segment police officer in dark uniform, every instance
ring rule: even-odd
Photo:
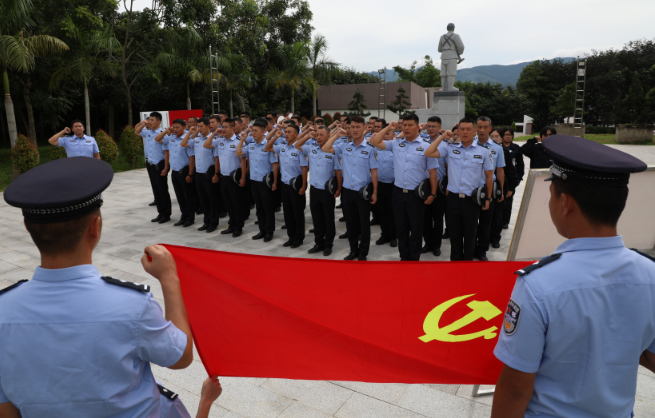
[[[516,169],[517,182],[515,188],[518,187],[524,176],[525,168],[521,147],[513,142],[514,138],[514,131],[509,127],[505,127],[502,138],[502,145],[507,151],[506,163],[514,165]],[[514,192],[510,192],[505,199],[505,206],[503,212],[502,229],[508,229],[512,211]]]
[[[499,248],[503,223],[503,219],[505,207],[508,203],[507,199],[513,195],[518,184],[518,178],[516,166],[509,148],[502,146],[502,141],[504,129],[494,128],[489,135],[490,139],[501,146],[504,154],[504,159],[506,164],[504,168],[504,184],[502,188],[505,198],[501,201],[496,200],[492,206],[493,210],[492,216],[490,236],[491,248]],[[510,200],[509,204],[513,203]]]
[[[552,135],[556,135],[557,133],[555,128],[551,126],[548,126],[541,129],[539,138],[535,137],[528,140],[521,148],[522,154],[529,158],[530,158],[530,169],[549,168],[551,164],[550,158],[544,149],[542,141]]]

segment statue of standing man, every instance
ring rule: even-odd
[[[447,25],[447,33],[441,36],[438,47],[438,52],[441,52],[441,77],[442,91],[446,92],[451,91],[458,91],[458,89],[454,87],[455,80],[457,73],[457,65],[464,60],[461,56],[464,51],[464,45],[459,35],[454,32],[455,26],[452,22]]]

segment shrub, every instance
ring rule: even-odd
[[[35,167],[39,164],[39,151],[30,141],[25,135],[19,134],[15,145],[11,152],[11,158],[16,169],[22,174]]]
[[[330,126],[334,121],[332,117],[329,113],[325,113],[323,116],[324,121],[327,126]]]
[[[340,120],[340,119],[342,115],[340,112],[335,112],[334,117],[333,115],[333,120]]]
[[[50,149],[51,160],[54,160],[67,157],[66,151],[64,147],[51,146]]]
[[[616,129],[615,127],[611,127],[593,126],[586,125],[585,128],[585,133],[590,134],[614,134],[616,133]]]
[[[135,133],[134,127],[130,126],[126,126],[123,131],[120,137],[120,142],[123,148],[127,162],[130,164],[133,170],[137,166],[139,162],[143,160],[144,156],[143,139]]]
[[[110,164],[114,163],[118,159],[119,153],[118,147],[114,140],[103,130],[101,129],[96,132],[95,138],[98,145],[99,150],[101,159],[106,162]],[[141,140],[140,136],[138,140]]]

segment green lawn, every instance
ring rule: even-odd
[[[0,148],[0,191],[4,191],[4,190],[12,180],[12,165],[9,148]],[[115,172],[121,172],[131,170],[132,168],[128,162],[124,158],[121,145],[119,143],[119,156],[116,162],[111,165]],[[48,145],[44,146],[39,146],[40,160],[41,164],[52,161],[51,152],[55,147]],[[145,160],[141,158],[136,168],[145,168]]]
[[[615,134],[587,134],[584,138],[603,144],[617,144],[615,140]],[[515,137],[514,141],[526,141],[529,139],[534,137],[536,135],[529,135],[525,136]],[[653,145],[653,142],[646,142],[636,145]],[[621,145],[627,145],[626,143]]]

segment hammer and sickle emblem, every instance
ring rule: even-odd
[[[503,313],[502,311],[488,301],[471,301],[466,305],[473,311],[449,325],[442,328],[439,327],[439,322],[445,311],[460,301],[475,295],[471,294],[454,298],[441,304],[428,313],[424,321],[423,328],[425,335],[418,338],[425,343],[435,340],[447,342],[457,342],[468,341],[482,337],[489,339],[496,338],[498,327],[494,326],[479,332],[461,335],[452,335],[451,333],[468,325],[481,318],[488,321]]]

